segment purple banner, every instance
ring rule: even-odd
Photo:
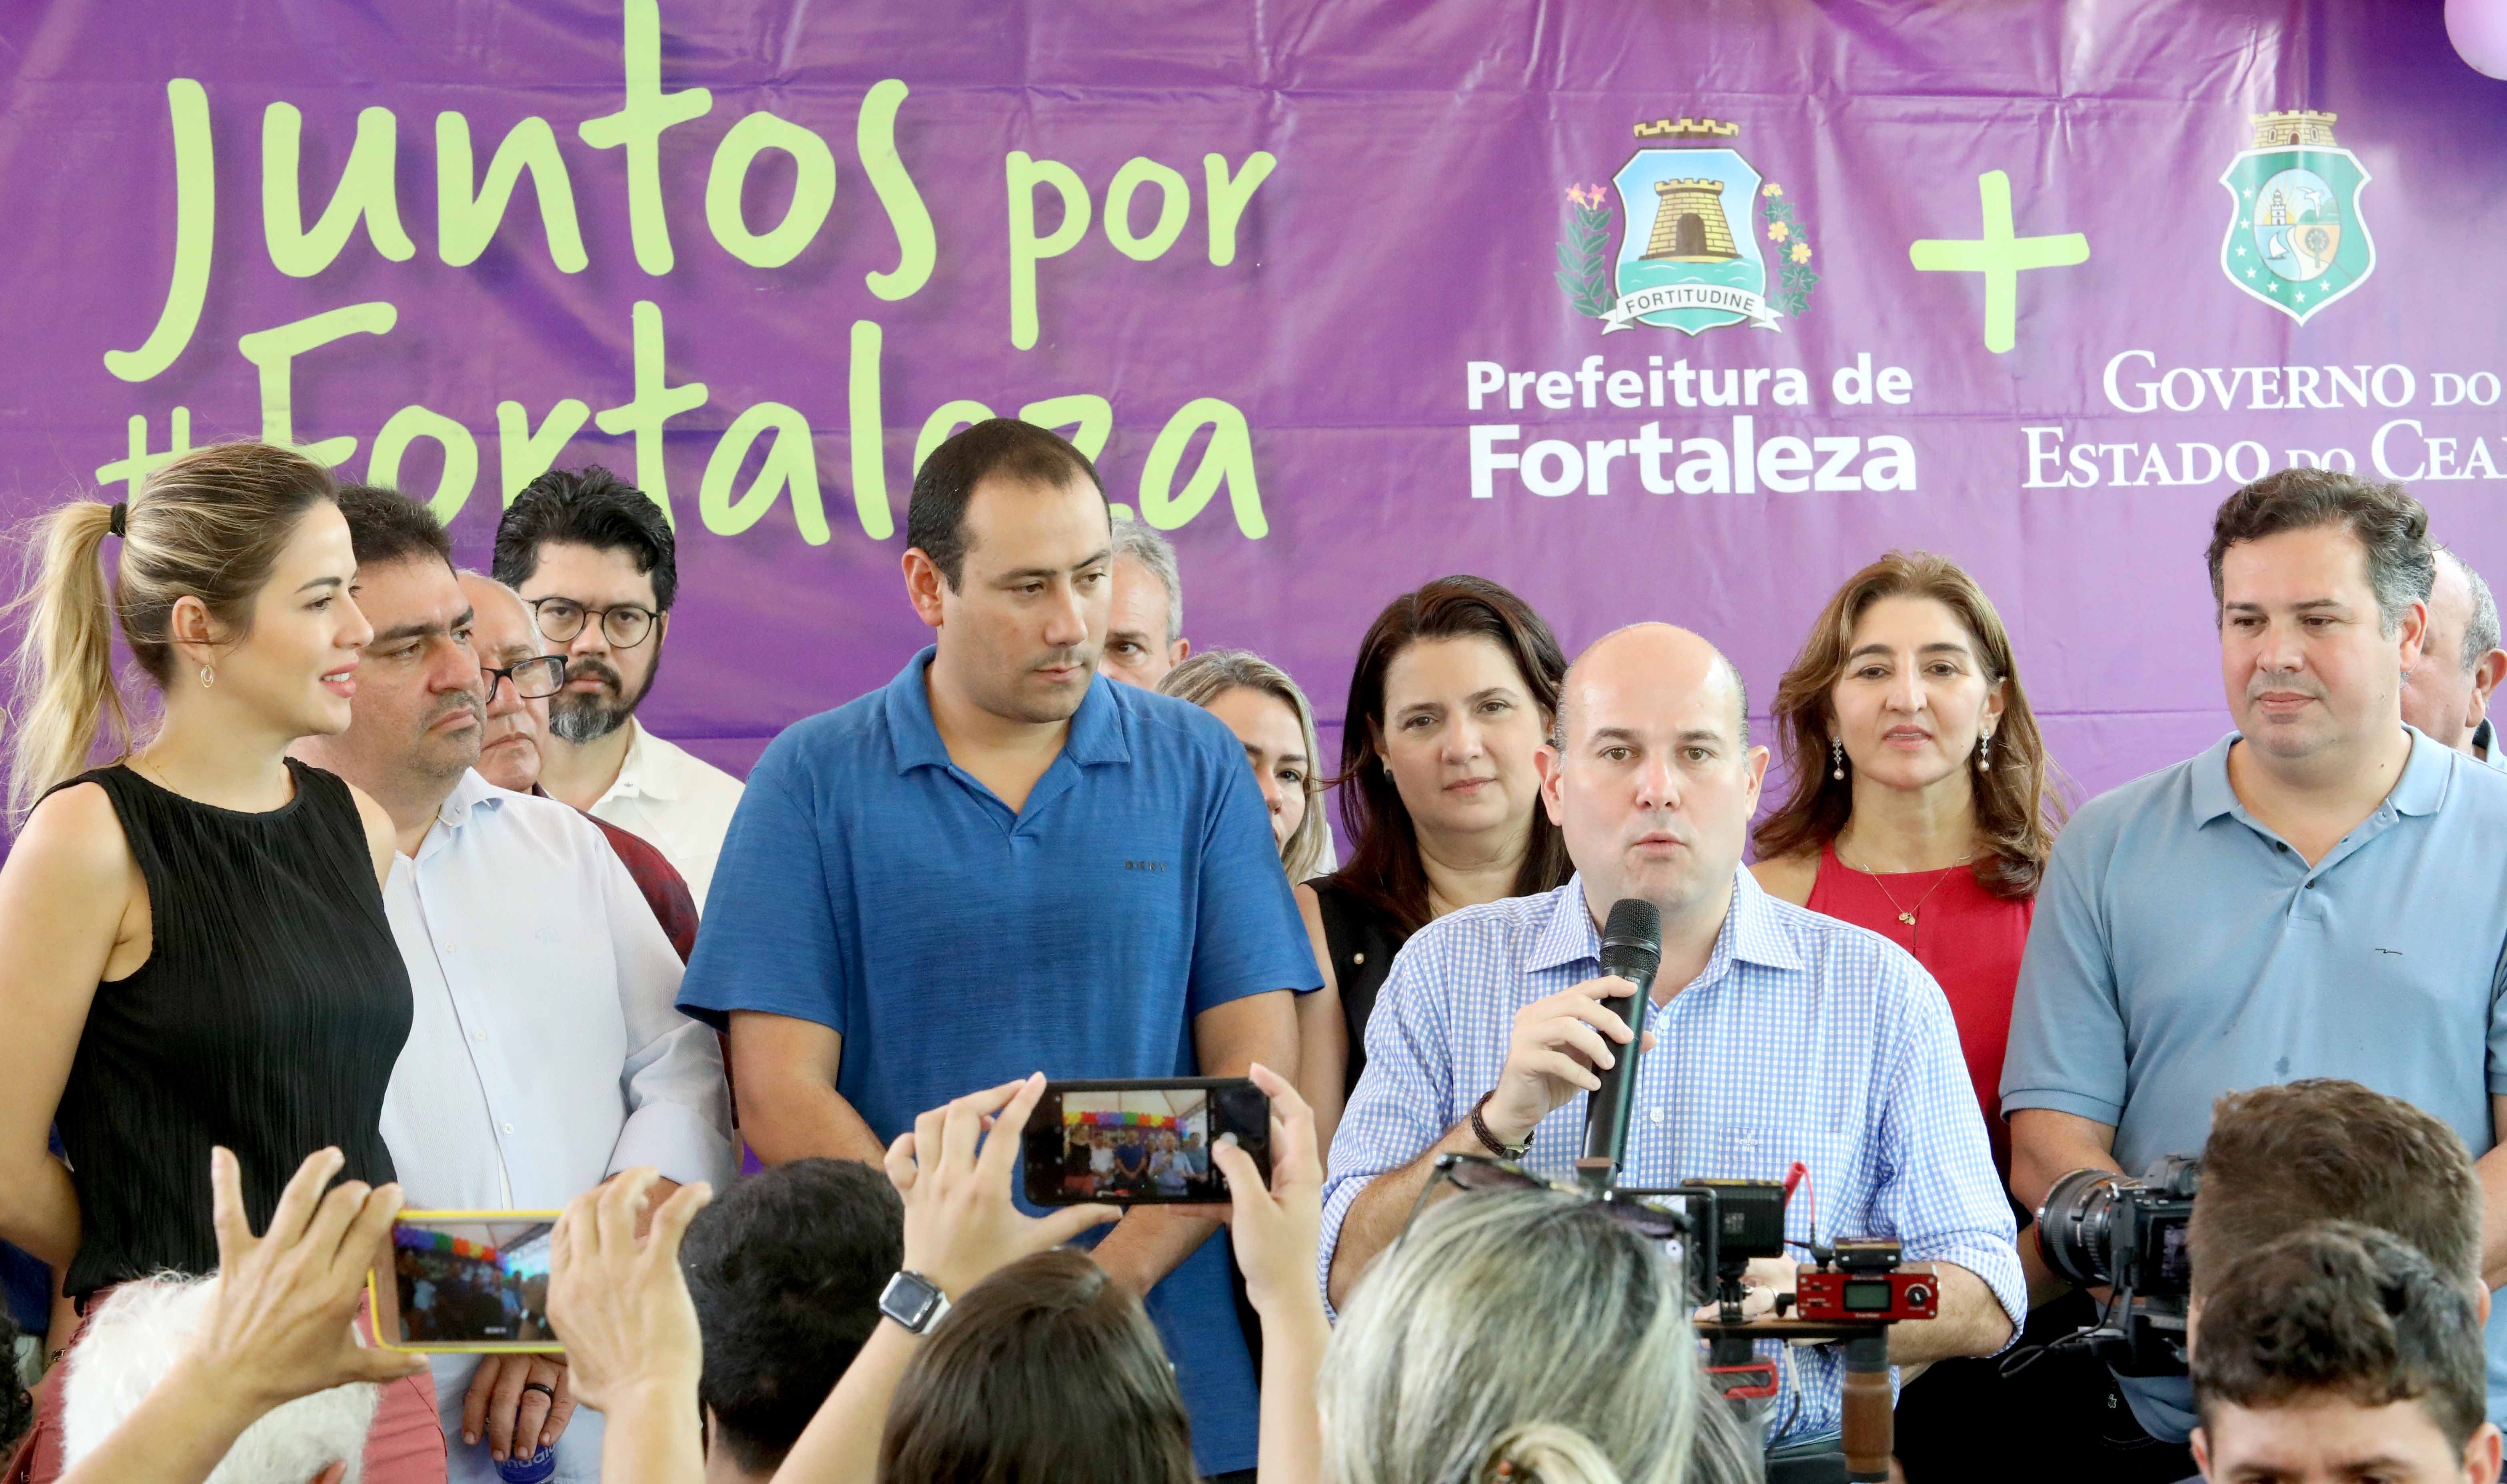
[[[1633,4],[704,5],[577,8],[459,0],[353,8],[295,0],[66,0],[0,18],[6,59],[5,514],[127,481],[171,448],[240,434],[290,438],[434,503],[480,565],[504,493],[552,462],[604,461],[668,503],[681,538],[682,597],[651,725],[738,770],[783,725],[882,683],[926,637],[901,597],[902,511],[919,447],[992,412],[1056,424],[1100,454],[1111,498],[1180,545],[1193,640],[1256,648],[1296,674],[1336,728],[1357,637],[1385,598],[1435,574],[1469,569],[1516,587],[1575,648],[1623,621],[1676,619],[1725,644],[1762,701],[1838,579],[1889,547],[1929,547],[1967,562],[2004,609],[2057,758],[2091,790],[2190,753],[2226,728],[2201,551],[2212,507],[2242,479],[2306,460],[2407,480],[2468,561],[2507,579],[2507,536],[2489,516],[2507,486],[2507,91],[2452,55],[2435,0],[2213,0],[1920,6],[1872,0]]]

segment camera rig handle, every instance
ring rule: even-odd
[[[1755,1320],[1741,1319],[1739,1276],[1721,1272],[1715,1319],[1694,1321],[1710,1342],[1710,1374],[1726,1398],[1736,1403],[1775,1394],[1775,1366],[1756,1358],[1753,1347],[1758,1340],[1839,1342],[1845,1368],[1841,1388],[1841,1446],[1849,1480],[1885,1481],[1894,1448],[1894,1397],[1887,1340],[1893,1323],[1938,1317],[1938,1285],[1931,1264],[1902,1265],[1895,1241],[1862,1239],[1816,1249],[1817,1262],[1801,1265],[1797,1290],[1809,1304],[1780,1305],[1777,1314]],[[1848,1285],[1885,1290],[1856,1294]]]

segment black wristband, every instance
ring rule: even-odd
[[[1520,1145],[1508,1146],[1498,1140],[1484,1121],[1483,1110],[1497,1089],[1493,1088],[1482,1094],[1472,1106],[1470,1123],[1473,1135],[1497,1157],[1510,1161],[1519,1160],[1527,1153],[1532,1143],[1532,1134],[1528,1133]]]

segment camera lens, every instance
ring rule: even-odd
[[[2051,1268],[2067,1281],[2088,1287],[2113,1283],[2113,1230],[2119,1176],[2110,1171],[2085,1169],[2064,1175],[2053,1185],[2038,1214],[2039,1246]]]

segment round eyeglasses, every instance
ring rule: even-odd
[[[491,702],[500,683],[510,680],[521,700],[541,699],[556,695],[564,684],[566,661],[564,656],[541,656],[520,662],[512,666],[500,668],[482,666],[481,672],[487,681],[487,695]]]
[[[563,644],[572,641],[582,631],[588,619],[599,618],[603,635],[612,647],[622,649],[636,647],[652,631],[657,614],[639,605],[622,604],[594,609],[566,597],[546,597],[530,602],[539,633],[550,643]]]

